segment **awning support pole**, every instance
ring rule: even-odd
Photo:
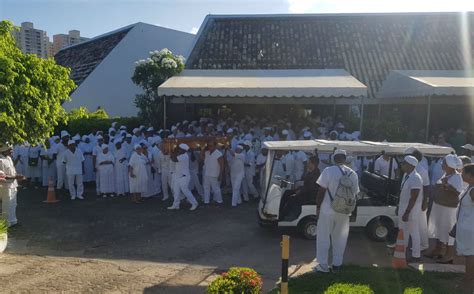
[[[163,129],[167,130],[165,129],[167,128],[166,125],[167,116],[166,111],[167,111],[166,106],[166,96],[163,96]]]
[[[361,101],[360,116],[360,125],[359,129],[360,133],[360,140],[362,140],[363,132],[363,128],[364,112],[364,97],[365,96],[361,97]]]
[[[432,95],[428,96],[427,115],[426,124],[425,139],[425,143],[428,142],[430,130],[430,125],[431,107],[431,96]]]

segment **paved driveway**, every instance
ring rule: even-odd
[[[156,198],[139,205],[133,204],[126,198],[100,199],[90,196],[84,201],[72,201],[65,199],[56,204],[48,205],[42,203],[46,194],[46,190],[22,190],[19,195],[18,215],[21,225],[10,234],[11,242],[6,254],[0,255],[0,283],[4,291],[62,291],[99,292],[196,293],[203,292],[207,283],[217,274],[231,266],[246,266],[254,268],[264,276],[265,289],[271,289],[280,276],[280,230],[260,228],[256,221],[256,203],[242,205],[237,208],[225,207],[201,207],[195,212],[166,210],[166,205]],[[346,254],[346,263],[385,266],[389,265],[390,257],[383,243],[370,242],[360,230],[352,230]],[[291,238],[290,255],[290,264],[299,265],[311,262],[315,253],[315,242],[302,239],[298,234],[290,231]]]

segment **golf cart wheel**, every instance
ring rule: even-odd
[[[304,238],[310,240],[314,240],[316,237],[317,223],[316,219],[309,217],[310,218],[303,219],[300,224],[300,226],[299,224],[300,230]]]
[[[391,221],[383,219],[372,219],[374,220],[370,221],[366,228],[366,232],[369,238],[374,241],[378,242],[382,242],[386,240],[389,234],[393,227],[393,225]]]

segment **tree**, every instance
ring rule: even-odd
[[[69,78],[70,70],[64,67],[57,65],[53,59],[42,59],[32,54],[23,54],[16,46],[12,34],[14,28],[12,23],[8,21],[0,21],[0,28],[0,142],[20,143],[26,141],[36,144],[51,135],[58,124],[66,119],[65,112],[61,104],[69,99],[69,94],[75,87],[74,82]]]
[[[163,104],[158,94],[158,87],[169,78],[181,72],[184,68],[185,60],[183,56],[175,55],[169,50],[165,48],[160,51],[156,50],[149,53],[150,57],[145,60],[141,60],[137,61],[134,73],[132,77],[132,81],[143,89],[144,93],[136,95],[135,99],[135,103],[139,110],[139,115],[142,120],[151,124],[156,127],[159,126],[161,120],[163,108]]]

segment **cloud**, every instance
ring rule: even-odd
[[[192,28],[189,32],[192,34],[197,34],[197,33],[199,30],[199,28],[197,27],[192,27]]]
[[[326,13],[330,12],[335,13],[346,13],[350,12],[354,13],[363,12],[404,12],[417,11],[421,12],[426,11],[469,11],[474,9],[474,1],[458,0],[451,0],[447,2],[444,0],[420,0],[416,1],[410,0],[399,0],[395,1],[391,0],[287,0],[288,8],[288,13]]]
[[[316,6],[317,2],[320,2],[317,0],[288,0],[288,9],[290,13],[303,13],[310,12],[312,11],[314,6]]]

